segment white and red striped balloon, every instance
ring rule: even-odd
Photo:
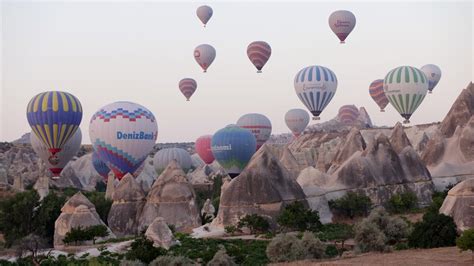
[[[257,73],[261,73],[262,71],[261,70],[269,59],[271,55],[271,48],[269,44],[263,41],[257,41],[250,43],[247,48],[247,54],[249,58],[252,63],[257,69]]]
[[[183,78],[185,79],[181,79],[179,83],[179,89],[186,98],[188,102],[190,98],[196,90],[197,88],[197,83],[194,79],[190,78]]]
[[[270,137],[272,129],[272,125],[269,119],[265,116],[261,114],[255,113],[250,113],[244,115],[237,120],[237,126],[247,129],[255,136],[257,145],[256,147],[257,151]]]
[[[357,119],[359,115],[359,111],[357,107],[354,105],[344,105],[340,107],[337,118],[338,116],[339,121],[345,124],[350,124],[354,123]]]

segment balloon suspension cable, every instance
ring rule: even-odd
[[[410,122],[410,120],[406,119],[403,121],[403,124],[409,124]]]
[[[318,116],[313,116],[312,120],[320,120],[320,117]]]

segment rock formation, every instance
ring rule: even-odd
[[[447,196],[444,201],[440,209],[440,213],[450,216],[452,216],[459,230],[463,231],[474,227],[474,179],[468,179],[461,182],[455,186],[449,191]]]
[[[400,153],[404,148],[408,146],[412,146],[403,128],[403,125],[399,122],[397,122],[394,128],[390,137],[390,142],[392,146],[392,147],[396,153]]]
[[[141,185],[142,189],[146,192],[150,190],[153,183],[156,177],[156,172],[153,163],[153,157],[150,156],[149,155],[143,163],[143,168],[139,175],[138,175],[136,179],[137,183]]]
[[[172,232],[168,226],[164,218],[158,216],[148,227],[145,233],[146,238],[153,242],[153,246],[168,249],[179,242],[175,240]]]
[[[83,228],[96,225],[105,225],[97,213],[93,204],[80,192],[78,192],[67,201],[62,208],[60,216],[57,219],[55,223],[54,242],[54,248],[60,248],[64,247],[63,239],[67,233],[72,229],[80,226]],[[103,239],[111,238],[115,237],[113,233],[109,230],[109,236]]]
[[[135,235],[139,233],[138,226],[140,217],[145,201],[145,193],[131,174],[126,174],[117,185],[113,194],[113,202],[108,217],[108,223],[111,230],[118,236],[124,236]]]
[[[201,216],[204,217],[208,217],[210,218],[207,218],[211,220],[215,218],[215,208],[212,204],[210,199],[208,198],[205,202],[201,210]]]
[[[105,197],[107,199],[113,200],[113,195],[115,191],[115,176],[113,172],[111,170],[108,175],[106,188]]]
[[[273,226],[275,226],[275,220],[284,206],[295,201],[302,201],[307,207],[304,192],[295,180],[291,178],[288,172],[271,153],[264,144],[258,151],[241,174],[226,185],[224,183],[222,190],[217,218],[213,220],[213,225],[222,227],[227,225],[236,224],[240,218],[246,215],[255,213],[268,218]]]
[[[8,179],[7,176],[7,172],[4,168],[0,166],[0,191],[4,191],[9,189]]]
[[[348,135],[344,139],[338,146],[335,150],[336,150],[335,156],[332,162],[331,167],[328,172],[331,173],[339,166],[353,155],[356,151],[362,151],[366,148],[366,144],[360,132],[357,128],[352,128]]]
[[[151,224],[157,217],[163,217],[168,224],[175,226],[176,230],[180,231],[191,232],[193,228],[200,226],[201,222],[198,208],[196,202],[196,196],[192,185],[187,180],[186,175],[176,161],[172,160],[162,173],[156,180],[147,196],[145,205],[142,213],[140,217],[140,228],[144,228]]]
[[[47,177],[39,177],[38,179],[33,187],[37,192],[41,200],[49,194],[49,177],[45,176]]]
[[[24,187],[25,187],[23,180],[24,180],[24,176],[23,174],[19,174],[14,177],[13,188],[14,190],[19,191],[24,191]]]
[[[474,88],[471,81],[467,87],[463,90],[454,103],[446,116],[443,120],[440,126],[440,130],[443,135],[448,138],[453,135],[457,126],[464,126],[468,121],[474,114]]]

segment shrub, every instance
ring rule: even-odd
[[[233,235],[238,232],[241,232],[241,230],[235,226],[233,225],[229,225],[224,227],[226,233]]]
[[[385,251],[385,246],[386,238],[384,234],[378,227],[375,223],[370,222],[365,219],[361,222],[355,226],[355,240],[357,249],[362,252],[377,251]]]
[[[88,235],[89,239],[93,241],[93,244],[95,244],[96,238],[101,237],[105,237],[109,235],[109,233],[107,227],[103,225],[97,225],[93,226],[86,228],[86,231]]]
[[[399,217],[390,217],[388,213],[386,212],[384,208],[380,207],[374,209],[366,219],[368,222],[373,223],[383,232],[386,238],[387,244],[391,244],[391,245],[396,243],[402,239],[408,237],[409,233],[409,227],[407,223]]]
[[[269,259],[273,262],[279,262],[292,261],[304,259],[305,255],[305,251],[300,240],[294,235],[286,234],[280,234],[275,237],[268,245],[266,250],[266,254]]]
[[[149,263],[159,256],[165,255],[168,252],[162,248],[158,248],[153,246],[153,242],[149,240],[143,235],[138,238],[133,242],[132,242],[130,250],[126,253],[125,257],[129,260],[138,260],[147,264]]]
[[[103,225],[96,225],[88,227],[87,227],[83,229],[81,226],[77,227],[73,227],[69,232],[67,232],[63,241],[65,244],[69,244],[74,242],[75,244],[76,245],[81,242],[85,241],[92,240],[94,245],[97,237],[105,237],[109,235],[109,233],[107,229],[108,228]]]
[[[352,226],[351,225],[343,224],[339,224],[335,223],[337,224],[329,224],[323,225],[321,231],[317,233],[317,237],[322,240],[325,241],[334,241],[334,243],[341,242],[341,248],[344,249],[344,245],[345,241],[353,237],[354,237],[354,231]]]
[[[233,260],[226,252],[225,248],[221,248],[219,251],[218,250],[212,259],[212,260],[208,262],[207,266],[233,266],[237,264],[233,261]]]
[[[452,246],[456,245],[456,236],[457,238],[456,226],[452,218],[443,214],[428,212],[423,216],[423,220],[421,222],[415,223],[413,231],[409,237],[408,241],[409,247],[422,248],[430,248]]]
[[[368,213],[372,205],[372,203],[369,197],[362,193],[349,192],[342,197],[338,199],[329,201],[329,207],[337,214],[352,219],[357,216],[367,216]]]
[[[463,233],[456,241],[456,243],[457,247],[464,251],[467,250],[469,250],[474,251],[474,228],[464,231]]]
[[[108,199],[105,198],[105,193],[103,192],[84,192],[84,195],[93,203],[95,207],[97,212],[102,220],[106,224],[108,224],[108,220],[107,222],[109,212],[112,205],[112,200]]]
[[[302,245],[305,250],[305,252],[306,258],[311,259],[320,259],[324,257],[326,247],[324,245],[319,239],[315,237],[314,233],[307,231],[303,234],[302,240],[301,238]]]
[[[404,250],[409,249],[409,248],[408,244],[404,242],[399,242],[401,243],[397,243],[394,247],[395,250]]]
[[[296,201],[286,206],[277,219],[278,224],[284,228],[288,230],[307,231],[311,231],[315,232],[321,228],[321,224],[318,212],[312,210],[305,207],[302,202]]]
[[[336,246],[334,245],[328,245],[325,250],[325,253],[326,257],[331,258],[335,257],[339,255],[339,252]]]
[[[401,213],[409,211],[414,209],[417,205],[418,200],[416,194],[410,191],[405,192],[393,195],[389,200],[387,204],[388,210],[389,210],[394,213]]]
[[[120,266],[146,266],[145,264],[140,261],[136,260],[137,261],[134,261],[125,260],[120,262]]]
[[[240,229],[244,227],[245,227],[249,228],[252,234],[258,234],[267,232],[269,230],[270,226],[269,222],[266,219],[259,215],[255,214],[250,214],[252,215],[247,215],[240,219],[238,223],[238,228]]]
[[[188,258],[181,256],[172,256],[167,255],[163,256],[160,256],[154,260],[148,265],[151,266],[180,266],[197,265]]]

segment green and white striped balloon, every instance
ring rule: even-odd
[[[411,116],[425,98],[428,88],[428,81],[424,73],[417,68],[409,66],[400,66],[390,71],[386,76],[384,80],[384,92],[392,106],[399,112],[401,116],[405,118],[404,123],[408,123]]]

